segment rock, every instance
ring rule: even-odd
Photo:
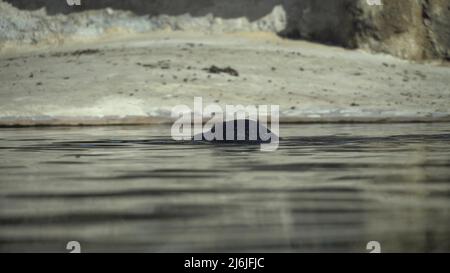
[[[124,32],[147,32],[159,30],[196,31],[212,33],[261,31],[278,33],[289,38],[299,38],[352,48],[362,48],[370,51],[388,53],[405,59],[416,60],[435,59],[450,60],[450,2],[446,0],[382,0],[383,6],[368,5],[367,0],[267,0],[252,1],[232,0],[176,0],[170,1],[160,0],[146,1],[136,0],[124,1],[112,0],[82,1],[82,6],[70,7],[64,1],[44,0],[38,1],[16,0],[7,0],[6,2],[0,1],[0,48],[3,43],[33,44],[43,42],[59,44],[66,39],[101,36],[115,30],[124,30]]]
[[[262,1],[261,5],[250,2],[244,4],[240,1],[234,0],[229,2],[204,0],[198,1],[181,0],[167,1],[163,0],[147,1],[116,1],[112,0],[82,1],[82,5],[77,7],[70,7],[63,1],[44,0],[38,1],[9,0],[0,2],[0,49],[3,43],[14,42],[21,44],[32,44],[43,42],[57,44],[66,39],[100,38],[110,32],[120,30],[126,33],[134,32],[139,33],[159,30],[220,32],[255,31],[278,32],[284,29],[286,24],[285,11],[280,5],[272,5],[271,1]]]
[[[431,43],[435,52],[434,53],[436,56],[450,60],[450,1],[446,0],[434,0],[432,1],[425,1],[424,7],[425,23]]]
[[[406,59],[413,60],[436,59],[449,59],[450,39],[450,2],[446,0],[431,1],[427,0],[412,1],[408,0],[383,1],[383,6],[377,7],[367,5],[365,1],[359,0],[354,7],[354,30],[353,43],[356,47],[369,49],[375,52],[383,52]]]
[[[282,34],[291,38],[300,38],[352,48],[361,48],[375,52],[382,52],[410,60],[441,59],[450,60],[450,2],[446,0],[420,0],[416,1],[406,0],[382,0],[383,6],[369,6],[366,0],[296,0],[298,1],[286,1],[292,4],[287,9],[287,26]]]
[[[231,76],[239,77],[239,73],[234,69],[228,66],[228,67],[221,68],[214,65],[213,65],[208,68],[204,68],[203,70],[208,72],[209,73],[216,74],[225,73],[230,75]]]

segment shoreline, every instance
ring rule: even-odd
[[[192,105],[193,97],[202,97],[205,104],[232,105],[280,105],[280,123],[379,123],[450,122],[450,67],[438,64],[409,62],[391,56],[300,41],[287,40],[270,33],[253,33],[211,34],[168,31],[105,39],[98,41],[68,43],[55,47],[36,47],[0,54],[0,127],[51,126],[140,125],[172,123],[171,108],[179,104]],[[206,69],[213,66],[223,69],[229,67],[233,73],[211,71]]]
[[[143,117],[128,117],[126,118],[107,118],[69,119],[61,119],[55,118],[37,121],[32,119],[0,120],[0,128],[15,128],[38,127],[86,127],[121,126],[143,126],[166,125],[171,125],[175,121],[167,118]],[[450,116],[445,117],[438,118],[416,117],[376,117],[366,118],[344,117],[312,118],[291,117],[289,118],[280,118],[279,124],[365,124],[395,124],[418,123],[450,123]],[[203,120],[204,125],[208,120]]]

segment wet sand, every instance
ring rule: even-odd
[[[444,64],[424,64],[412,63],[385,55],[374,55],[366,52],[349,50],[300,41],[285,40],[269,33],[208,34],[170,31],[162,31],[138,35],[117,35],[94,41],[65,41],[61,46],[40,45],[29,47],[3,48],[0,57],[0,126],[29,125],[92,125],[115,124],[151,124],[172,122],[170,115],[173,106],[183,104],[192,107],[194,96],[202,96],[205,103],[253,105],[276,104],[280,105],[281,122],[383,122],[450,121],[450,68]],[[233,73],[223,73],[220,69],[232,68]],[[220,70],[211,70],[214,66]]]

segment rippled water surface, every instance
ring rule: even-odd
[[[366,252],[367,241],[379,241],[383,251],[450,251],[450,124],[431,124],[351,125],[336,124],[332,125],[283,125],[280,129],[283,138],[276,152],[260,152],[259,146],[221,145],[182,143],[170,140],[170,126],[136,127],[21,128],[0,128],[0,251],[53,251],[66,252],[66,243],[73,240],[81,242],[83,252],[98,251],[192,252],[197,251],[229,252],[234,251],[282,252],[325,251]]]

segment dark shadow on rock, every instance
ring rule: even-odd
[[[303,39],[331,45],[337,45],[352,48],[357,47],[354,39],[355,35],[355,16],[358,12],[357,6],[355,0],[299,0],[297,1],[291,1],[287,2],[283,5],[286,11],[287,23],[286,28],[278,34],[281,36],[290,39]]]

